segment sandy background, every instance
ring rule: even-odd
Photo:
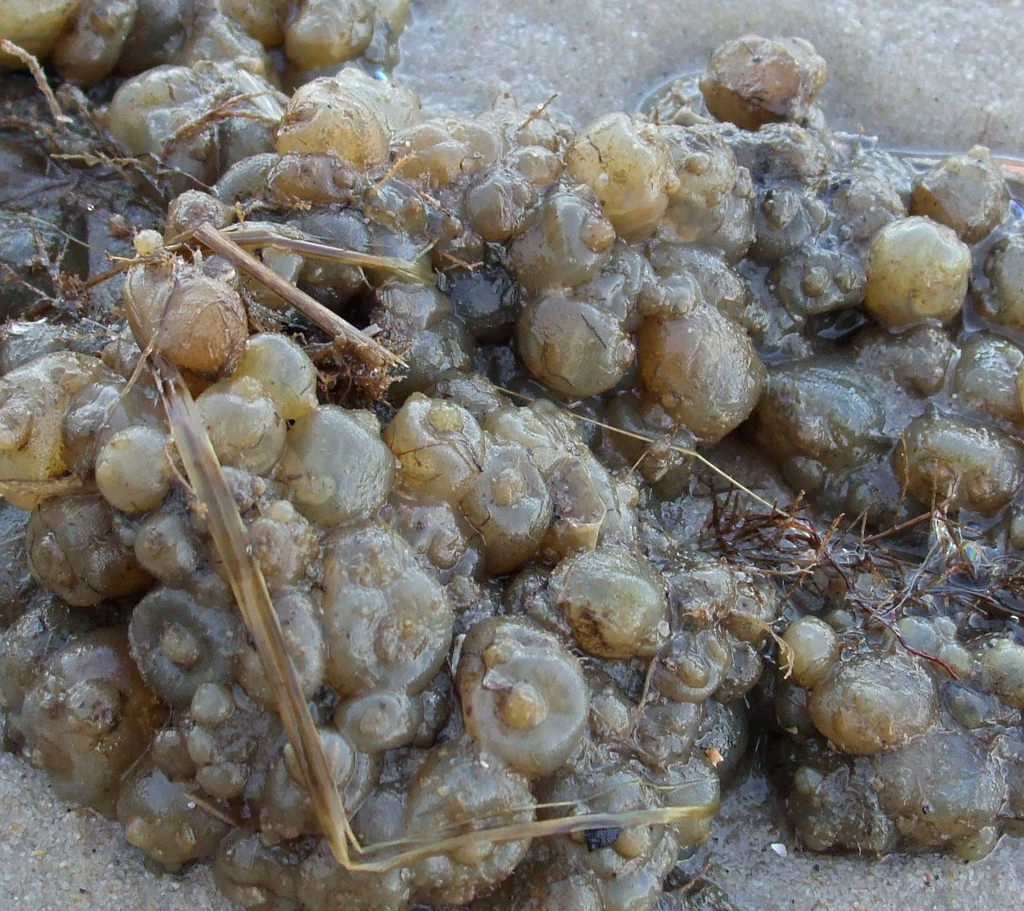
[[[558,91],[558,105],[581,121],[614,109],[630,109],[645,92],[672,75],[701,69],[715,43],[750,31],[809,38],[830,63],[831,78],[823,99],[831,124],[880,135],[886,145],[929,150],[960,149],[980,141],[1005,154],[1024,154],[1024,8],[1020,0],[956,2],[788,2],[784,0],[721,0],[713,4],[675,0],[414,0],[415,18],[405,36],[399,78],[422,93],[428,105],[473,112],[504,89],[512,89],[524,103],[542,102]],[[891,911],[995,911],[1017,907],[1024,892],[1024,842],[1005,839],[990,858],[970,866],[945,858],[831,859],[797,853],[787,834],[771,827],[768,814],[772,800],[756,781],[727,805],[706,854],[712,862],[710,874],[745,911]],[[0,911],[25,908],[34,911],[214,911],[232,906],[218,897],[204,869],[179,878],[151,875],[114,825],[54,800],[42,776],[14,757],[0,753]],[[788,845],[783,857],[771,845]]]
[[[422,11],[405,36],[399,76],[425,98],[464,112],[479,110],[504,88],[512,88],[523,102],[541,102],[558,92],[557,105],[583,121],[616,109],[631,109],[644,93],[670,76],[702,70],[713,46],[746,33],[801,36],[811,41],[830,64],[830,80],[821,98],[831,124],[884,136],[887,144],[907,148],[956,150],[980,142],[1008,153],[1024,154],[1024,4],[1019,0],[881,0],[797,2],[790,0],[491,0],[413,0]]]

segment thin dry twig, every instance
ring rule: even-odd
[[[220,230],[222,235],[228,237],[241,247],[273,248],[301,254],[308,257],[354,266],[385,271],[411,283],[432,285],[436,283],[436,277],[428,264],[420,260],[408,261],[394,257],[384,256],[343,249],[300,236],[286,235],[271,229],[254,227],[250,224],[233,226]]]
[[[13,497],[22,499],[27,496],[35,497],[41,500],[56,497],[62,497],[87,492],[95,488],[95,484],[73,474],[61,477],[39,480],[8,480],[0,481],[0,497],[7,498]]]
[[[519,126],[520,130],[526,127],[534,120],[542,116],[545,112],[559,97],[558,92],[552,94],[541,104],[533,108]]]
[[[1024,194],[1024,161],[1003,157],[994,159],[1003,173],[1007,181],[1015,186],[1019,194]]]
[[[233,240],[207,223],[200,226],[193,234],[196,239],[234,265],[262,283],[285,300],[305,317],[354,351],[370,368],[379,369],[406,366],[401,358],[302,291],[262,263]]]
[[[28,68],[46,101],[52,117],[58,124],[65,125],[72,122],[72,118],[64,114],[53,92],[48,83],[37,58],[22,47],[5,38],[0,38],[0,50],[17,58]]]
[[[442,830],[426,844],[419,840],[404,839],[376,844],[362,851],[401,851],[378,861],[363,861],[348,865],[350,869],[383,872],[426,858],[486,842],[492,844],[600,829],[619,829],[633,826],[670,825],[688,820],[709,819],[719,811],[716,803],[699,807],[664,807],[639,811],[612,813],[589,813],[576,816],[560,816],[553,818],[472,830],[461,834],[449,834],[454,830]]]
[[[184,123],[166,139],[165,148],[195,137],[212,124],[230,118],[246,119],[270,125],[276,125],[283,115],[284,108],[271,93],[264,91],[253,91],[230,96],[222,100],[214,107],[195,119]],[[242,105],[268,95],[273,101],[273,110],[256,111],[245,110]]]

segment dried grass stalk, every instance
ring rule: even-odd
[[[293,230],[283,234],[277,225],[272,228],[237,225],[222,229],[221,234],[228,237],[241,247],[273,248],[296,253],[311,258],[386,272],[409,283],[429,285],[436,285],[436,277],[429,264],[421,260],[406,260],[395,257],[371,254],[340,248],[313,240],[301,232]]]
[[[165,407],[172,436],[189,481],[204,511],[208,527],[247,627],[254,642],[277,701],[278,711],[304,774],[317,818],[337,859],[345,865],[348,861],[348,839],[354,840],[320,738],[308,708],[259,565],[249,549],[245,528],[206,430],[189,391],[176,367],[158,352],[151,352],[148,357]]]
[[[37,58],[19,45],[6,38],[0,37],[0,50],[16,58],[29,70],[46,101],[52,117],[59,124],[67,124],[72,122],[72,118],[64,114],[53,92],[48,83]]]
[[[460,834],[452,834],[451,830],[437,832],[429,842],[408,839],[376,844],[363,849],[364,853],[388,853],[391,855],[379,860],[367,860],[344,865],[348,868],[372,872],[383,872],[433,856],[481,844],[492,844],[585,831],[655,825],[670,825],[687,820],[712,818],[720,808],[715,804],[698,807],[663,807],[654,809],[613,813],[589,813],[478,829]]]
[[[95,483],[74,475],[67,475],[62,477],[39,480],[10,480],[0,481],[0,497],[7,498],[13,496],[20,498],[30,496],[37,497],[40,501],[55,497],[62,497],[90,491],[95,489]]]
[[[196,229],[193,236],[216,253],[233,264],[237,268],[253,277],[286,301],[309,320],[352,350],[371,368],[382,369],[405,366],[404,361],[373,338],[361,331],[280,276],[249,253],[233,240],[207,223]]]

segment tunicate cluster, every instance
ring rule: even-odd
[[[7,5],[0,17],[0,33],[50,64],[63,80],[89,87],[115,72],[127,76],[166,65],[189,67],[204,61],[229,62],[250,73],[264,76],[276,71],[271,55],[284,53],[289,79],[299,84],[306,73],[318,74],[360,57],[391,67],[397,62],[397,42],[408,12],[408,0],[231,0],[193,5],[181,0],[59,0],[40,9],[20,0]],[[7,55],[0,57],[0,65],[11,66],[15,60]]]
[[[921,168],[828,128],[817,102],[827,67],[807,41],[748,36],[717,49],[704,76],[663,93],[648,112],[613,112],[576,126],[550,106],[525,111],[507,96],[476,117],[424,113],[415,94],[346,60],[388,69],[407,3],[360,0],[194,4],[189,29],[176,22],[182,3],[106,2],[79,0],[25,43],[82,86],[122,73],[103,115],[109,133],[165,198],[123,265],[119,298],[96,305],[88,334],[12,322],[0,334],[0,548],[0,733],[47,772],[61,794],[121,820],[128,839],[166,869],[209,858],[223,892],[248,909],[325,911],[450,906],[651,911],[668,872],[707,841],[722,794],[761,733],[802,844],[815,851],[951,850],[966,858],[985,856],[1003,832],[1024,831],[1024,671],[1017,553],[1024,544],[1024,244],[997,161],[981,146]],[[258,571],[333,782],[370,870],[338,865],[277,702],[282,697],[236,602],[238,553],[222,551],[221,509],[196,480],[192,436],[202,438],[205,471],[220,472],[241,523],[235,544]],[[97,257],[70,286],[103,286],[110,263]]]

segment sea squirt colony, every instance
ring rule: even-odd
[[[176,43],[128,40],[157,28],[137,2],[77,5],[35,50],[63,77],[85,86],[125,72],[100,116],[124,156],[159,160],[148,189],[165,195],[150,223],[133,208],[138,258],[92,289],[90,332],[75,331],[67,309],[37,323],[12,291],[0,357],[0,474],[4,491],[0,679],[4,742],[46,770],[60,795],[120,819],[129,840],[170,871],[209,858],[224,894],[249,909],[407,909],[414,904],[633,911],[656,907],[666,874],[708,839],[721,794],[757,727],[802,843],[815,851],[947,850],[982,858],[1024,813],[1024,644],[1018,626],[1024,478],[1024,232],[999,166],[982,147],[919,166],[827,127],[816,101],[827,67],[807,41],[749,36],[717,48],[700,80],[680,80],[652,95],[641,113],[611,113],[578,130],[551,106],[524,110],[505,97],[480,116],[425,118],[413,93],[365,72],[392,62],[403,4],[260,2],[206,9]],[[234,601],[203,503],[186,480],[140,339],[182,372],[226,477],[353,831],[363,844],[423,844],[473,829],[480,837],[382,872],[344,869],[333,857],[276,708],[275,692]],[[259,232],[262,263],[405,360],[392,378],[307,323],[276,291],[193,239],[202,224],[234,237]],[[531,821],[687,807],[671,825],[610,825],[531,839]],[[3,136],[30,180],[44,179],[39,159]],[[107,69],[84,67],[87,32],[106,48]],[[309,241],[380,260],[330,259],[295,244]],[[346,23],[346,47],[317,42],[331,16]],[[761,498],[736,489],[701,458],[714,460]],[[96,32],[93,7],[125,10]],[[80,279],[101,278],[110,262],[82,263]],[[494,841],[486,830],[516,825],[522,837]]]

